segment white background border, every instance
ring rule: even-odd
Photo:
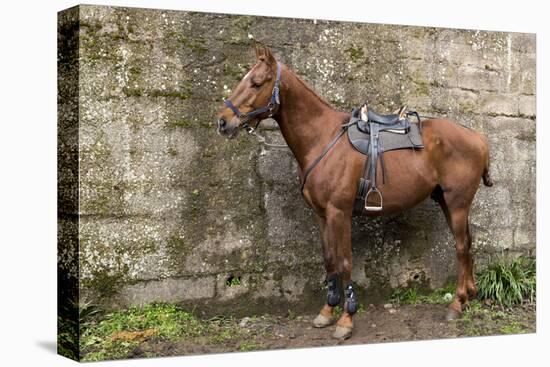
[[[76,5],[74,1],[11,1],[2,3],[0,11],[0,156],[1,162],[0,199],[0,361],[3,366],[67,366],[75,363],[55,355],[56,325],[56,29],[57,11]],[[543,101],[548,100],[548,74],[542,67],[548,60],[549,19],[543,1],[415,1],[407,0],[375,1],[221,0],[174,0],[120,1],[92,1],[97,4],[259,15],[358,21],[367,22],[537,33],[537,267],[538,273],[537,334],[337,347],[167,358],[95,363],[94,366],[272,366],[315,365],[324,366],[377,365],[436,366],[547,366],[548,346],[548,295],[542,291],[546,287],[548,265],[546,249],[550,226],[546,223],[548,210],[548,194],[543,188],[548,185],[548,162],[542,158],[550,153],[544,140],[550,138],[548,125],[544,123]]]

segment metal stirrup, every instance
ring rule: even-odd
[[[370,211],[377,212],[382,211],[383,207],[383,198],[379,190],[375,187],[370,189],[367,193],[365,197],[365,204],[364,206],[365,210]],[[368,200],[369,196],[374,194],[378,195],[378,196],[380,200],[380,205],[378,206],[369,206],[368,204]]]

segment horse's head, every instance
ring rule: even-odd
[[[258,43],[255,43],[256,57],[256,63],[244,77],[235,88],[231,96],[224,101],[224,105],[218,116],[217,125],[219,133],[229,138],[236,137],[240,128],[251,129],[250,126],[259,124],[261,120],[272,116],[276,111],[279,105],[279,90],[280,66],[268,48]]]

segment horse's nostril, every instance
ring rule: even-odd
[[[218,125],[220,128],[224,128],[225,127],[227,123],[225,119],[224,118],[220,118],[218,121]]]

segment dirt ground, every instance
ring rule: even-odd
[[[442,305],[425,304],[411,305],[370,305],[360,311],[354,318],[354,333],[350,339],[341,342],[330,337],[336,326],[319,329],[312,327],[311,322],[316,315],[296,315],[290,314],[285,317],[262,316],[258,317],[247,317],[220,324],[220,332],[214,337],[208,335],[177,341],[145,340],[126,357],[135,358],[244,351],[358,344],[421,340],[522,333],[532,333],[536,331],[536,313],[534,304],[519,306],[509,309],[485,305],[478,303],[465,312],[461,320],[445,322],[446,307]]]

